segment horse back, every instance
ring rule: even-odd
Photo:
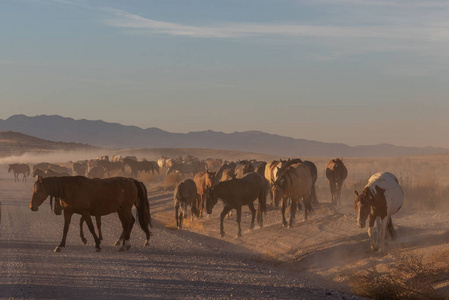
[[[287,193],[288,194],[298,196],[305,196],[310,195],[312,191],[313,181],[312,173],[309,166],[302,162],[300,163],[294,164],[289,167],[286,172],[286,176],[291,176],[292,182]]]
[[[385,202],[386,209],[386,213],[389,217],[394,214],[402,207],[403,203],[404,196],[403,191],[400,185],[398,180],[395,175],[389,172],[384,172],[380,173],[377,173],[371,176],[365,188],[369,188],[375,197],[376,201]]]

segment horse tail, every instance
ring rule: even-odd
[[[138,180],[134,180],[135,183],[138,191],[138,196],[135,205],[137,209],[137,213],[139,221],[140,227],[141,227],[143,231],[147,232],[148,230],[148,223],[152,229],[151,215],[149,203],[147,195],[147,190],[144,184]]]
[[[388,222],[387,226],[390,237],[394,240],[396,237],[396,233],[394,229],[391,217],[390,216]]]
[[[319,203],[316,192],[316,188],[314,183],[312,186],[311,195],[311,203],[313,206],[317,206]]]

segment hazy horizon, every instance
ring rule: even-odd
[[[42,114],[109,122],[181,133],[208,130],[230,133],[255,130],[290,137],[325,142],[343,143],[352,146],[386,143],[402,146],[429,146],[449,148],[447,115],[449,111],[449,86],[446,82],[449,66],[447,55],[449,44],[448,2],[437,0],[426,1],[318,0],[181,1],[7,0],[0,3],[0,86],[1,120],[17,114],[33,116]]]

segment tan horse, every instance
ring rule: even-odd
[[[286,227],[291,227],[293,224],[293,219],[295,219],[295,215],[300,198],[303,198],[303,202],[305,207],[305,220],[308,220],[308,213],[313,211],[312,202],[312,198],[313,180],[309,166],[304,163],[298,163],[292,165],[285,170],[275,182],[273,182],[272,189],[273,197],[277,204],[281,199],[282,224]],[[291,198],[290,215],[290,220],[288,224],[285,217],[285,212],[288,198]]]
[[[207,171],[205,172],[200,172],[195,175],[194,180],[195,183],[197,188],[197,198],[196,207],[199,211],[199,216],[201,217],[203,213],[204,205],[205,190],[213,186],[214,180],[215,172],[211,172]]]
[[[331,195],[331,203],[334,204],[340,205],[341,188],[342,188],[344,180],[347,178],[347,169],[343,162],[341,158],[336,158],[331,160],[327,163],[326,170],[326,176],[329,182]]]
[[[65,247],[67,234],[72,216],[75,213],[80,214],[86,222],[94,238],[97,253],[101,250],[100,245],[100,240],[94,230],[91,216],[102,216],[117,212],[122,225],[123,230],[122,234],[123,240],[123,244],[120,250],[122,251],[130,249],[130,235],[135,219],[132,213],[132,206],[136,206],[140,226],[146,235],[146,240],[145,245],[149,245],[149,241],[151,234],[148,227],[151,223],[150,209],[146,190],[141,182],[130,178],[117,177],[105,179],[91,179],[81,176],[73,176],[69,177],[52,177],[46,178],[38,177],[38,180],[34,184],[30,207],[32,211],[37,211],[39,206],[45,201],[48,196],[52,196],[61,199],[60,203],[64,211],[64,222],[63,237],[61,242],[54,252],[58,252]]]
[[[272,188],[272,183],[275,182],[276,178],[275,175],[275,171],[280,164],[280,161],[273,161],[269,163],[268,162],[265,168],[265,171],[264,175],[265,179],[269,182],[270,186],[271,204],[273,206],[275,206],[275,203],[274,198],[271,192]]]

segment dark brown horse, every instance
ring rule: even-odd
[[[123,243],[120,249],[122,251],[130,249],[130,234],[135,221],[132,212],[133,205],[136,205],[139,223],[146,236],[146,240],[145,245],[149,245],[149,241],[151,234],[148,228],[151,223],[151,219],[146,189],[139,181],[129,178],[117,177],[105,179],[91,179],[81,176],[75,176],[71,177],[51,177],[45,178],[39,177],[34,185],[30,206],[32,211],[37,211],[39,207],[46,199],[50,195],[61,199],[60,203],[64,211],[64,224],[63,237],[60,244],[54,251],[58,252],[65,247],[67,234],[72,216],[75,213],[80,214],[86,222],[94,238],[95,242],[96,251],[100,251],[100,240],[94,230],[91,216],[102,216],[117,212],[122,225],[122,229]]]
[[[286,227],[291,227],[295,218],[297,207],[300,204],[299,201],[302,197],[305,208],[305,221],[308,217],[308,213],[313,211],[312,202],[312,194],[313,180],[309,166],[304,163],[299,163],[289,166],[272,185],[272,193],[276,203],[281,199],[282,224]],[[292,202],[290,208],[290,220],[288,224],[285,217],[285,212],[287,204],[289,197]]]
[[[243,205],[248,205],[252,215],[250,229],[254,229],[254,223],[256,215],[256,210],[253,203],[256,199],[259,199],[259,204],[257,216],[258,222],[261,227],[263,226],[262,214],[266,211],[266,198],[268,186],[267,181],[258,173],[252,172],[247,174],[240,179],[233,179],[219,183],[215,186],[207,190],[206,195],[206,209],[208,214],[212,213],[213,208],[218,201],[218,198],[222,200],[224,205],[223,210],[220,215],[220,234],[222,238],[225,235],[223,223],[224,217],[233,209],[237,210],[238,237],[242,236],[240,223],[241,221],[241,209]]]
[[[195,175],[194,179],[193,179],[196,185],[197,191],[197,196],[196,207],[199,211],[199,216],[200,218],[203,214],[204,204],[205,193],[208,188],[212,187],[214,183],[214,179],[216,172],[211,172],[208,171],[204,172],[199,172],[199,173]]]
[[[195,201],[197,197],[197,190],[196,185],[194,181],[190,179],[185,179],[179,183],[176,187],[174,191],[174,198],[175,216],[177,228],[178,230],[182,228],[183,220],[186,216],[187,212],[187,205],[190,205],[191,209],[191,218],[193,222],[193,215],[199,216],[199,213],[196,207]]]
[[[340,205],[341,188],[342,188],[344,181],[347,177],[347,169],[343,162],[341,158],[336,158],[331,160],[327,163],[326,170],[326,176],[329,182],[331,195],[331,203],[334,204]]]
[[[147,172],[151,171],[154,176],[155,172],[154,174],[155,169],[159,174],[159,167],[157,164],[150,161],[136,161],[132,159],[126,158],[123,160],[122,169],[123,173],[124,171],[126,166],[129,166],[131,170],[131,176],[135,178],[137,178],[139,172]]]
[[[30,168],[28,164],[22,164],[16,163],[14,164],[9,164],[8,173],[12,170],[14,175],[15,181],[16,182],[20,181],[19,178],[19,174],[23,174],[23,177],[22,182],[26,182],[26,177],[30,175]]]

